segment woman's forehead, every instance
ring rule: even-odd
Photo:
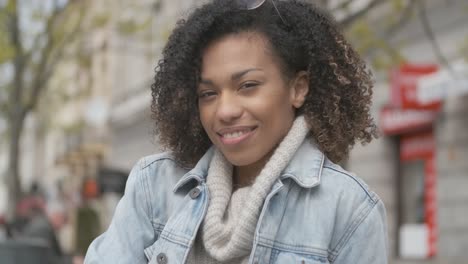
[[[213,72],[228,71],[238,71],[247,68],[264,68],[266,65],[274,63],[275,60],[268,47],[269,45],[265,37],[259,34],[243,33],[241,34],[230,34],[211,43],[204,52],[202,56],[202,74],[209,74]]]
[[[270,46],[268,39],[265,34],[257,31],[243,31],[241,32],[229,33],[215,39],[208,43],[205,49],[204,48],[204,53],[211,49],[219,47],[221,45],[236,44],[243,43],[249,45],[265,48]]]

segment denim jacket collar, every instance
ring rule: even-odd
[[[325,157],[323,153],[307,137],[302,144],[293,156],[290,162],[280,176],[280,180],[290,178],[296,182],[300,186],[304,188],[311,188],[319,184],[320,184],[321,175]],[[180,188],[192,180],[196,180],[199,182],[205,181],[207,175],[210,162],[214,154],[214,146],[212,146],[199,161],[194,168],[188,172],[178,181],[173,190],[175,192]]]
[[[208,173],[208,170],[210,162],[214,154],[215,147],[211,146],[208,150],[202,157],[195,166],[195,167],[186,173],[176,184],[173,189],[174,192],[178,191],[178,189],[182,187],[186,184],[195,179],[196,180],[200,183],[201,182],[205,181],[205,179]]]
[[[320,181],[325,158],[324,154],[317,148],[316,144],[311,142],[310,138],[306,138],[302,144],[296,152],[287,166],[283,171],[280,177],[281,181],[282,180],[289,178],[293,179],[298,185],[304,188],[311,188],[321,183]]]

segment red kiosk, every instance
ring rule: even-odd
[[[399,151],[398,169],[399,173],[398,200],[398,240],[399,256],[414,258],[429,258],[435,256],[437,252],[437,225],[436,182],[437,174],[435,164],[436,146],[434,137],[433,126],[441,106],[441,102],[437,101],[426,104],[420,103],[417,99],[417,80],[421,77],[438,71],[438,65],[414,65],[406,64],[392,71],[390,75],[391,89],[391,102],[380,111],[380,128],[385,135],[392,136],[397,139]]]

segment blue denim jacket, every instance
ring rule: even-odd
[[[249,263],[278,263],[282,264],[297,263],[376,264],[387,263],[387,237],[385,208],[379,197],[360,180],[326,158],[313,144],[306,139],[272,188],[264,203],[256,228]],[[118,205],[112,221],[107,231],[100,236],[90,245],[85,260],[86,264],[103,263],[186,263],[188,254],[207,209],[209,195],[205,180],[213,152],[211,148],[192,169],[183,168],[167,153],[142,158],[131,172],[127,182],[125,193]]]

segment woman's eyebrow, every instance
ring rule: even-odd
[[[262,69],[256,68],[250,68],[248,69],[233,73],[231,76],[231,80],[237,80],[239,79],[246,74],[252,71],[263,71]],[[213,86],[214,86],[213,80],[201,78],[199,83],[204,85]]]
[[[210,79],[205,79],[201,78],[199,83],[202,84],[210,86],[214,86],[214,85],[213,81],[209,80]]]
[[[252,68],[248,69],[238,72],[232,74],[231,76],[231,80],[237,80],[241,78],[241,77],[249,72],[254,71],[263,71],[262,69],[256,68]]]

